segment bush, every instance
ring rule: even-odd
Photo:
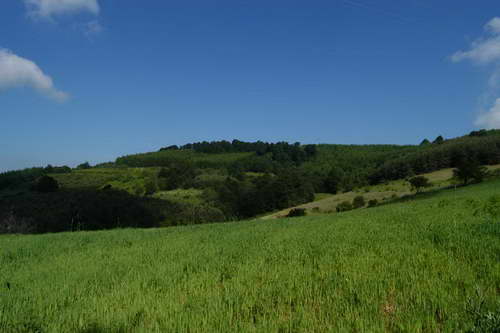
[[[360,195],[361,196],[356,196],[353,201],[353,205],[352,203],[353,208],[361,208],[365,206],[365,201],[364,197]]]
[[[90,162],[84,162],[86,163],[79,164],[77,167],[77,169],[90,169],[91,167],[89,163]]]
[[[348,201],[345,201],[336,206],[336,211],[338,212],[342,212],[352,210],[353,208],[352,203]]]
[[[418,193],[420,192],[422,188],[429,187],[431,186],[431,182],[430,184],[429,179],[423,176],[416,176],[414,177],[409,179],[408,181],[413,189]]]
[[[368,203],[368,208],[370,208],[374,207],[378,205],[378,200],[376,199],[371,199],[373,200],[369,200]]]
[[[306,209],[302,208],[293,208],[295,209],[291,209],[289,213],[288,212],[287,217],[297,217],[306,216]]]
[[[53,178],[49,176],[44,175],[44,176],[39,177],[36,181],[32,186],[32,190],[43,193],[55,192],[59,189],[59,185],[57,181]]]

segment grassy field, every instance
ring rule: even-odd
[[[203,191],[198,189],[175,189],[177,190],[165,191],[160,191],[156,193],[152,196],[154,198],[166,200],[174,202],[188,202],[194,204],[201,204],[205,202],[203,195]]]
[[[92,188],[98,188],[104,185],[116,182],[123,182],[121,183],[131,182],[139,178],[143,178],[151,174],[154,174],[158,172],[159,168],[91,168],[93,169],[78,170],[74,170],[70,173],[60,174],[50,174],[50,176],[56,179],[61,187],[67,189]]]
[[[351,202],[357,196],[362,195],[366,202],[375,199],[380,203],[388,202],[413,193],[410,184],[404,180],[397,180],[384,184],[369,186],[351,191],[334,195],[322,193],[316,194],[314,201],[294,207],[289,208],[269,214],[265,214],[260,218],[267,219],[284,218],[293,208],[305,208],[308,215],[317,215],[330,214],[336,212],[337,205],[345,201]],[[431,173],[423,174],[432,184],[432,186],[424,190],[429,192],[438,190],[445,187],[452,185],[453,169],[450,168],[437,171]],[[487,166],[488,171],[500,170],[500,165]]]
[[[127,229],[97,232],[82,232],[24,236],[0,236],[0,332],[209,332],[324,332],[328,331],[379,332],[457,332],[475,328],[486,331],[500,328],[500,217],[499,180],[457,189],[419,195],[417,200],[325,216],[155,229]],[[498,200],[485,205],[494,194]]]

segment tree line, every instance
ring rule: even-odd
[[[0,190],[2,190],[13,187],[16,187],[22,184],[27,184],[33,182],[42,176],[49,174],[69,173],[73,170],[67,166],[53,166],[49,164],[46,168],[40,167],[27,168],[22,170],[8,171],[9,172],[0,173]]]
[[[369,181],[372,185],[387,181],[406,178],[418,174],[426,173],[446,168],[455,168],[466,161],[471,161],[478,164],[489,165],[500,163],[500,135],[474,135],[446,141],[442,144],[430,146],[402,157],[386,161],[369,176]]]

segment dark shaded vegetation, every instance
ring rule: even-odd
[[[349,211],[353,209],[355,209],[350,201],[344,201],[337,205],[336,210],[338,212],[342,212]]]
[[[48,166],[44,168],[38,167],[0,173],[0,190],[17,187],[23,184],[30,183],[43,176],[49,174],[58,174],[71,173],[71,168],[64,166],[60,167],[48,165]]]
[[[462,182],[462,185],[466,185],[472,180],[476,182],[482,182],[487,175],[487,170],[485,166],[480,165],[476,159],[470,158],[464,158],[458,163],[457,168],[453,170],[453,174],[456,179]]]
[[[271,154],[273,160],[281,162],[292,162],[299,164],[302,162],[315,156],[317,152],[315,145],[309,145],[303,146],[298,142],[291,144],[284,142],[271,143],[259,141],[255,142],[246,142],[235,140],[231,142],[225,140],[209,142],[205,141],[201,142],[187,144],[179,148],[184,149],[193,150],[197,152],[210,154],[217,153],[253,152],[260,156],[267,154]],[[169,147],[160,149],[160,151],[165,150],[170,150],[175,149],[176,146],[171,146]]]
[[[429,179],[423,176],[416,176],[409,179],[408,180],[413,190],[414,190],[418,193],[424,188],[429,187],[432,185],[429,181]]]
[[[89,162],[85,162],[83,163],[78,165],[77,168],[77,169],[81,169],[86,170],[84,169],[89,169],[91,168],[91,164],[90,166]]]
[[[44,193],[55,192],[59,190],[59,185],[57,181],[53,178],[49,176],[45,175],[40,177],[32,184],[31,188],[32,190],[37,192]]]
[[[160,190],[172,190],[178,188],[184,188],[192,186],[194,180],[196,176],[196,171],[193,164],[186,161],[181,161],[172,164],[170,168],[161,168],[158,174],[158,186]]]
[[[153,206],[148,206],[148,200],[135,197],[125,192],[112,190],[104,191],[78,190],[66,190],[57,192],[43,193],[27,192],[21,195],[3,199],[0,203],[0,224],[7,224],[14,220],[24,221],[27,228],[36,233],[57,232],[65,231],[109,229],[119,227],[150,227],[159,226],[159,212],[155,217]]]
[[[295,209],[291,209],[289,213],[288,213],[286,217],[299,217],[306,216],[306,209],[304,208],[293,208]]]
[[[354,209],[360,208],[364,207],[366,203],[364,197],[362,196],[356,196],[353,200],[353,201],[352,205]]]
[[[170,167],[180,161],[191,163],[195,168],[227,168],[233,176],[243,172],[274,172],[281,167],[298,166],[316,156],[317,150],[315,145],[307,145],[303,146],[298,143],[290,144],[286,142],[270,143],[258,141],[254,142],[245,142],[237,140],[230,141],[222,141],[190,143],[179,147],[175,145],[162,148],[157,152],[124,156],[116,160],[116,166],[139,167]]]
[[[286,169],[276,175],[266,174],[260,177],[251,178],[247,177],[241,180],[229,177],[223,182],[218,184],[215,188],[214,204],[222,210],[229,219],[241,219],[251,217],[263,213],[275,210],[279,210],[311,201],[314,199],[314,190],[304,173],[297,169]]]
[[[38,233],[83,230],[95,230],[122,227],[149,227],[181,225],[243,219],[273,210],[286,208],[313,200],[314,196],[313,188],[305,179],[303,174],[297,169],[285,169],[277,175],[266,174],[256,177],[244,176],[240,179],[228,176],[216,176],[211,182],[197,183],[203,194],[201,202],[176,201],[154,198],[147,191],[140,196],[135,194],[133,187],[129,192],[115,188],[110,184],[94,188],[60,188],[54,178],[44,175],[30,185],[30,190],[22,191],[14,195],[4,195],[0,202],[0,232],[9,233],[22,233],[31,232]],[[156,179],[150,177],[150,171],[146,178],[138,178],[143,185],[164,181],[168,185],[171,181],[175,184],[172,188],[186,184],[193,187],[195,171],[179,165],[177,169],[169,170],[160,169]],[[132,185],[139,180],[132,178]],[[94,172],[87,174],[93,176]]]
[[[376,172],[385,162],[400,158],[411,154],[424,148],[417,146],[379,145],[318,145],[318,152],[316,158],[306,162],[301,166],[314,180],[315,192],[326,192],[331,193],[346,192],[353,189],[369,185],[370,176]]]
[[[221,210],[215,207],[203,204],[197,205],[188,203],[174,202],[147,197],[137,197],[126,192],[112,189],[98,190],[82,189],[78,190],[63,190],[47,193],[27,192],[20,195],[4,198],[0,202],[0,233],[38,233],[108,229],[129,227],[138,228],[184,225],[222,221],[227,219]]]
[[[400,157],[386,161],[369,176],[369,180],[371,184],[376,184],[391,180],[402,179],[418,174],[426,173],[446,168],[456,168],[466,160],[482,165],[491,165],[500,163],[500,131],[496,130],[485,131],[480,135],[471,135],[455,139],[445,141],[438,144],[433,144],[425,146],[420,150],[415,151]]]

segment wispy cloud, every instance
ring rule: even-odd
[[[498,94],[498,89],[500,85],[500,17],[495,17],[486,24],[484,28],[486,35],[472,42],[470,49],[466,51],[459,51],[453,54],[451,58],[453,62],[457,62],[469,60],[478,65],[491,66],[491,74],[488,81],[488,89],[483,95],[481,99],[481,104],[482,111],[475,123],[478,126],[489,128],[500,128],[500,98],[494,96]],[[486,103],[491,106],[485,107]]]
[[[452,56],[452,60],[456,62],[464,60],[471,60],[480,64],[486,64],[500,60],[500,18],[495,17],[485,27],[485,29],[489,35],[489,36],[477,40],[472,43],[470,50],[457,52]]]
[[[492,128],[500,128],[500,98],[497,98],[494,104],[488,111],[481,114],[479,116],[476,121],[476,125],[481,127]]]
[[[0,49],[0,91],[7,89],[25,86],[33,88],[47,97],[59,102],[64,102],[69,98],[68,94],[55,88],[51,77],[43,73],[43,72],[33,61],[20,57],[8,50],[4,49]]]
[[[79,13],[80,12],[85,12],[97,15],[99,14],[100,8],[97,0],[24,0],[25,4],[26,4],[29,16],[33,18],[38,18],[51,19],[55,16],[62,15]]]

